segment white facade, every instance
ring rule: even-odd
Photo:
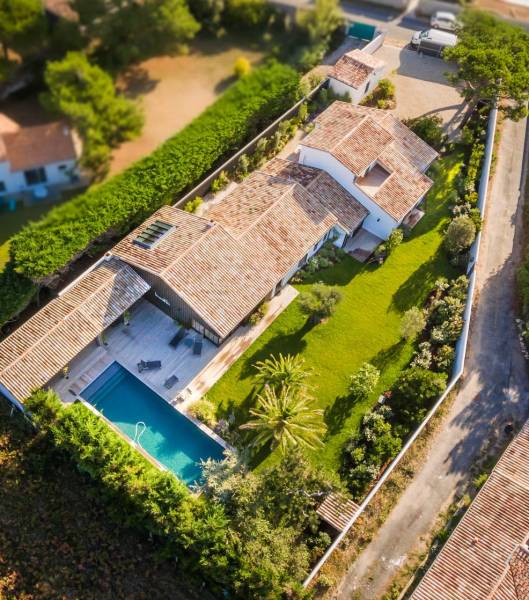
[[[355,184],[355,175],[328,152],[300,145],[300,150],[299,163],[305,165],[321,169],[325,171],[332,177],[369,211],[369,214],[364,221],[362,227],[371,233],[383,239],[387,239],[391,233],[400,223],[387,213],[358,187]]]
[[[70,159],[45,165],[24,171],[11,171],[9,161],[4,161],[0,162],[0,195],[7,194],[15,194],[32,190],[37,187],[58,186],[68,186],[75,182],[75,178],[79,178],[79,173],[76,160]],[[44,179],[35,183],[31,183],[31,175],[28,171],[36,171],[41,168],[44,170]],[[27,175],[30,177],[29,183]]]
[[[372,71],[367,81],[358,88],[348,85],[341,81],[332,77],[329,77],[329,87],[333,92],[342,96],[349,94],[352,104],[359,104],[362,99],[368,94],[372,92],[376,87],[383,74],[383,67]]]

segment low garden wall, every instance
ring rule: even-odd
[[[308,587],[335,550],[344,539],[354,524],[363,513],[374,497],[398,465],[411,446],[422,432],[455,387],[463,374],[468,341],[470,323],[475,292],[476,278],[476,266],[479,254],[481,239],[481,233],[478,234],[470,250],[470,258],[467,273],[469,280],[462,333],[456,345],[454,365],[451,378],[444,392],[439,398],[421,423],[413,433],[364,499],[341,533],[335,539],[315,566],[303,583],[304,587]],[[485,214],[492,159],[497,118],[497,108],[493,108],[490,113],[488,123],[485,152],[479,185],[477,206],[483,219]]]

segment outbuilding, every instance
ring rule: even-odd
[[[357,104],[369,93],[374,89],[383,75],[385,70],[385,62],[362,50],[356,49],[342,56],[334,66],[329,75],[329,87],[336,93],[342,95],[349,94],[352,103]]]

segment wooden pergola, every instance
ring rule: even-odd
[[[330,494],[317,509],[317,513],[320,518],[339,532],[343,531],[359,507],[354,501],[340,494]]]

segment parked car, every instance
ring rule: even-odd
[[[411,39],[410,44],[413,49],[422,50],[434,53],[435,54],[440,54],[445,47],[454,47],[457,43],[457,37],[455,34],[435,29],[430,29],[414,33]]]
[[[431,16],[430,22],[430,26],[435,29],[438,29],[452,32],[456,30],[457,26],[457,19],[456,15],[450,12],[442,11],[438,11]]]

